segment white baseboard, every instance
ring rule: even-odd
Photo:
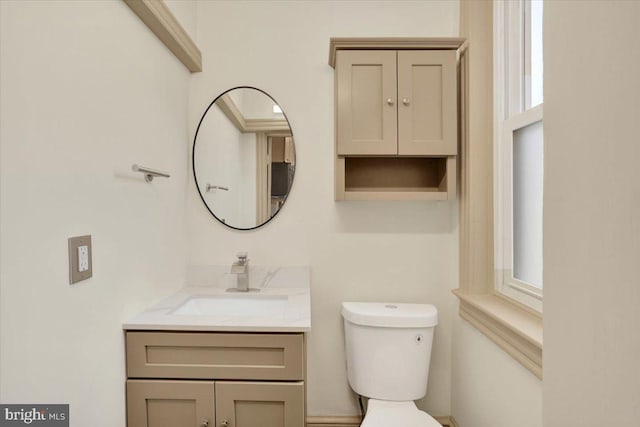
[[[356,416],[309,416],[307,419],[307,427],[358,427],[361,421],[360,417]],[[437,421],[444,426],[449,427],[458,427],[452,417],[446,416],[433,416]]]

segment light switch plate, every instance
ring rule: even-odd
[[[69,263],[69,282],[72,284],[92,277],[92,261],[91,238],[90,234],[84,236],[72,237],[68,239]]]

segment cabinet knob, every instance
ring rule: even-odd
[[[209,425],[209,421],[206,419],[201,422],[201,427],[208,427]]]
[[[228,427],[229,425],[229,421],[227,420],[223,420],[220,424],[221,427]]]
[[[394,100],[391,98],[387,98],[386,103],[387,101],[387,104],[391,106],[394,105]]]
[[[404,105],[409,105],[410,103],[410,99],[408,98],[403,98],[402,102],[403,102]]]

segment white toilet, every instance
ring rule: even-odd
[[[417,408],[413,401],[422,398],[426,393],[434,328],[437,324],[437,309],[431,304],[401,304],[345,302],[342,305],[342,315],[344,319],[348,379],[352,389],[358,394],[369,398],[366,415],[361,425],[363,427],[442,427],[434,418]]]

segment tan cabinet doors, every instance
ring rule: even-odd
[[[127,380],[127,399],[128,427],[267,427],[305,427],[304,382],[233,382],[150,380]]]
[[[402,155],[457,155],[457,86],[456,51],[398,51],[398,153]]]
[[[413,51],[363,50],[342,50],[337,52],[336,69],[337,155],[457,155],[457,99],[456,52],[452,50],[419,50]]]
[[[216,382],[215,386],[216,392],[216,417],[218,426],[241,427],[301,427],[305,426],[304,411],[304,382],[286,383],[246,382]]]
[[[189,427],[214,426],[214,381],[168,381],[146,380],[127,380],[127,427]]]
[[[396,51],[371,51],[338,51],[336,68],[337,76],[336,82],[338,155],[360,154],[365,155],[397,154],[397,116]]]

